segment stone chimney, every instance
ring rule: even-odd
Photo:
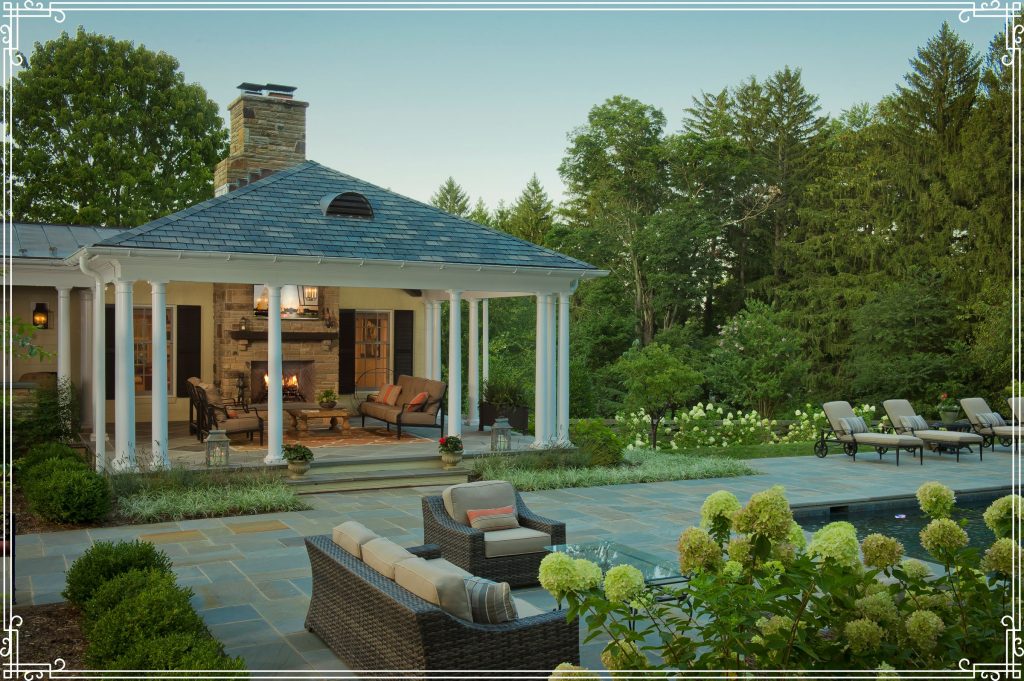
[[[295,87],[273,84],[260,85],[242,82],[239,88],[243,93],[229,105],[230,123],[230,139],[229,156],[216,165],[214,176],[215,195],[219,196],[277,171],[291,167],[306,160],[306,109],[310,104],[293,99]]]

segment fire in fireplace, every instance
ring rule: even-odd
[[[303,396],[299,389],[299,381],[297,373],[290,376],[282,376],[282,392],[284,401],[305,401]],[[263,376],[264,390],[265,392],[269,390],[269,375],[265,372]]]
[[[283,400],[297,402],[308,402],[313,400],[316,390],[314,361],[309,360],[283,360],[281,381]],[[267,362],[254,360],[251,364],[251,378],[252,394],[251,399],[253,403],[261,403],[266,401],[270,379]]]

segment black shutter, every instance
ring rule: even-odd
[[[202,365],[201,306],[191,305],[177,305],[177,331],[175,341],[177,357],[177,375],[175,393],[177,397],[189,397],[187,379],[191,377],[202,378]]]
[[[346,395],[354,394],[356,382],[355,369],[355,309],[343,309],[338,312],[339,356],[339,367],[338,390],[339,394]]]
[[[106,399],[111,400],[115,399],[115,306],[108,303],[105,307],[105,385]]]
[[[400,375],[414,376],[413,357],[414,335],[413,331],[414,317],[412,310],[394,310],[394,382],[397,383]]]

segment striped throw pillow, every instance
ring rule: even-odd
[[[465,582],[467,594],[469,598],[473,622],[478,623],[497,624],[516,620],[518,616],[508,583],[498,583],[481,577],[466,577]]]
[[[978,421],[984,426],[991,427],[999,427],[1007,425],[1005,421],[1000,414],[992,412],[988,413],[979,413],[977,416]]]
[[[853,417],[843,418],[839,419],[840,427],[848,434],[865,433],[869,431],[863,418],[855,416]]]
[[[514,506],[505,506],[500,508],[467,510],[466,515],[472,528],[486,532],[496,530],[512,529],[520,527]]]
[[[924,430],[928,429],[928,425],[924,418],[918,415],[911,416],[900,416],[901,422],[903,428],[909,430]]]
[[[405,408],[406,412],[413,412],[422,411],[427,401],[429,396],[427,392],[420,392],[413,397],[407,404]]]
[[[398,398],[401,391],[401,387],[393,384],[385,384],[378,393],[376,401],[382,403],[392,406],[396,404]]]

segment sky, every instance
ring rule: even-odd
[[[585,122],[589,109],[614,95],[627,95],[662,109],[671,132],[680,128],[684,108],[702,91],[716,92],[752,76],[764,78],[787,65],[801,69],[806,88],[819,97],[823,112],[835,116],[855,103],[876,102],[900,84],[916,51],[947,21],[982,54],[1003,22],[978,17],[965,24],[952,12],[905,12],[318,12],[314,13],[69,11],[62,25],[47,19],[21,19],[20,49],[31,57],[31,45],[81,27],[175,55],[187,80],[201,84],[225,115],[241,81],[296,85],[296,98],[311,102],[307,114],[307,156],[315,161],[425,202],[448,175],[454,176],[474,201],[479,197],[492,208],[501,199],[512,202],[534,172],[552,197],[558,201],[565,191],[557,171],[567,145],[567,134]]]

